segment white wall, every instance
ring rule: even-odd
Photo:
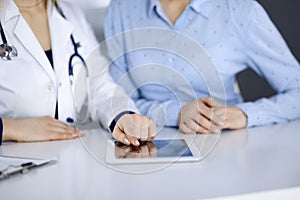
[[[80,9],[81,7],[85,13],[87,19],[90,24],[94,30],[94,31],[99,42],[103,41],[104,37],[103,30],[103,25],[106,12],[106,7],[109,5],[110,1],[111,0],[65,0],[63,1],[68,1],[73,3],[79,5]]]
[[[88,21],[92,27],[99,42],[103,41],[104,39],[103,28],[104,18],[105,20],[106,9],[109,4],[111,0],[64,0],[62,1],[67,1],[78,5],[85,13],[86,17]]]

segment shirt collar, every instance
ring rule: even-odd
[[[190,6],[193,10],[199,14],[200,14],[207,18],[208,16],[207,10],[205,9],[204,9],[203,5],[206,1],[207,2],[211,0],[191,0]]]
[[[206,10],[204,10],[202,6],[203,6],[202,4],[208,1],[211,1],[209,0],[191,0],[190,4],[189,5],[193,10],[199,14],[200,14],[207,18],[207,14]],[[159,1],[160,0],[149,0],[148,14],[149,18],[153,12],[154,9],[160,4]]]
[[[1,13],[1,22],[4,23],[12,18],[16,16],[19,16],[20,14],[18,7],[16,6],[13,0],[9,0],[7,1],[3,1],[2,3],[3,7],[1,9],[4,11],[2,12]]]
[[[159,0],[149,0],[148,3],[149,1],[148,14],[149,18],[151,15],[151,14],[155,8],[159,3]]]

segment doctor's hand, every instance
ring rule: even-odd
[[[154,121],[147,118],[147,117],[139,115],[140,114],[125,114],[118,120],[116,125],[115,126],[112,134],[114,138],[123,143],[124,144],[129,145],[131,144],[135,146],[139,146],[140,144],[139,140],[142,141],[150,141],[154,139],[156,135],[156,126]]]
[[[223,105],[216,102],[213,98],[209,97],[207,98],[202,99],[203,104],[204,103],[212,109],[214,113],[217,117],[213,118],[214,123],[221,124],[222,128],[225,129],[233,129],[233,130],[245,128],[247,125],[247,117],[246,115],[240,108],[231,106]]]
[[[220,125],[220,119],[213,119],[217,117],[214,113],[212,108],[205,102],[204,103],[203,99],[199,99],[187,104],[182,107],[179,113],[178,120],[179,129],[184,133],[188,134],[193,133],[207,134],[210,133],[220,133],[221,128]]]
[[[32,118],[22,119],[3,119],[3,140],[11,140],[19,142],[27,142],[59,140],[73,139],[79,137],[83,136],[83,133],[77,129],[64,123],[49,116]]]

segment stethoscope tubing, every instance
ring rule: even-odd
[[[8,44],[7,41],[6,36],[4,32],[4,29],[3,29],[1,21],[0,22],[0,27],[1,37],[4,45],[7,44]]]

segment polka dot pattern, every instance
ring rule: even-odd
[[[223,81],[226,94],[226,102],[231,105],[235,105],[241,108],[248,116],[248,126],[260,125],[300,118],[300,108],[299,104],[300,96],[300,69],[299,64],[292,55],[283,39],[263,8],[256,1],[248,0],[235,0],[192,1],[173,25],[169,22],[158,1],[146,0],[142,1],[132,0],[112,0],[107,19],[105,30],[106,37],[110,37],[122,32],[135,29],[148,28],[148,37],[134,39],[139,47],[151,39],[155,42],[155,38],[151,38],[151,28],[160,28],[180,33],[194,41],[204,50],[216,65],[216,69]],[[190,62],[173,53],[180,48],[189,49],[191,53],[190,60],[200,60],[199,55],[195,54],[188,43],[182,43],[175,34],[171,32],[163,43],[154,43],[158,47],[162,45],[168,46],[168,50],[158,49],[144,49],[134,52],[128,53],[115,61],[111,68],[112,76],[116,81],[125,73],[133,69],[153,63],[166,66],[186,78],[192,86],[198,98],[210,95],[206,84],[213,84],[214,80],[205,80],[201,73],[207,70],[204,64],[197,72]],[[262,99],[256,102],[243,103],[240,95],[234,89],[235,75],[247,67],[251,67],[266,79],[279,94],[271,99]],[[156,84],[152,84],[139,89],[142,96],[136,98],[136,102],[142,113],[147,113],[149,108],[139,101],[148,99],[158,102],[165,102],[175,98],[169,91]],[[175,80],[177,75],[160,73],[153,65],[144,76],[151,76],[155,80],[161,81],[173,88],[179,88],[183,91],[178,94],[186,95],[181,83]],[[142,76],[131,77],[133,83],[145,80]],[[176,125],[176,118],[170,117],[169,125]],[[168,117],[176,114],[167,112]],[[146,104],[151,106],[151,101]],[[187,101],[193,101],[187,97]]]

